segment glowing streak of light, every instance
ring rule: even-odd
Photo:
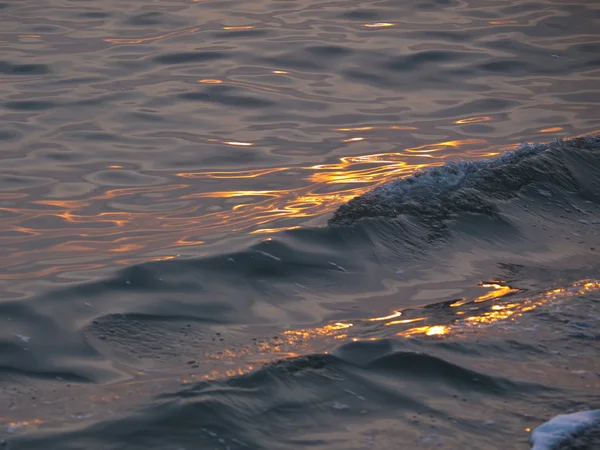
[[[378,28],[391,27],[395,25],[394,23],[372,23],[368,24],[363,24],[364,27],[369,28]]]
[[[370,321],[383,321],[402,316],[402,312],[398,311],[396,311],[391,314],[386,316],[374,318],[367,319]]]
[[[491,119],[491,118],[487,116],[479,116],[477,117],[472,117],[458,120],[453,123],[458,124],[467,124],[484,122],[492,120]]]
[[[233,146],[238,146],[247,147],[252,146],[255,144],[248,142],[242,142],[230,141],[226,141],[222,143]]]
[[[228,26],[230,27],[225,27],[222,29],[226,30],[235,31],[242,30],[246,30],[256,28],[253,26]]]
[[[418,317],[420,318],[405,319],[388,322],[384,325],[389,326],[398,325],[412,323],[418,322],[426,320],[426,318],[422,317]]]
[[[301,227],[299,226],[287,226],[289,227],[269,228],[258,229],[251,232],[248,234],[258,234],[275,233],[283,231],[297,229]]]

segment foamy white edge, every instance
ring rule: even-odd
[[[562,415],[557,416],[536,428],[532,433],[531,440],[532,446],[531,450],[551,450],[561,442],[568,438],[577,434],[592,426],[600,426],[600,410],[594,410],[590,411],[585,411]]]

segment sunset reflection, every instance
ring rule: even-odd
[[[258,341],[254,345],[205,354],[207,360],[245,361],[247,369],[235,369],[244,372],[253,370],[257,363],[265,363],[281,358],[298,356],[309,353],[318,352],[344,341],[372,340],[390,337],[390,332],[397,336],[407,338],[425,337],[434,338],[460,338],[483,327],[495,325],[502,329],[526,313],[542,306],[564,301],[588,293],[600,291],[600,280],[582,280],[564,288],[558,288],[532,295],[525,295],[524,291],[498,283],[483,283],[479,286],[486,291],[482,295],[452,304],[450,309],[451,315],[434,313],[428,308],[420,308],[403,311],[395,311],[387,316],[359,319],[348,322],[335,322],[322,326],[286,330],[274,338],[270,338]],[[508,301],[517,293],[523,294],[516,300]],[[218,377],[219,372],[215,371],[210,376]],[[405,319],[398,319],[404,315],[411,316]],[[400,327],[405,329],[396,331]]]
[[[367,28],[380,28],[391,27],[395,25],[394,23],[372,23],[368,24],[364,24],[363,26]]]
[[[43,239],[44,244],[37,245],[35,254],[26,252],[15,252],[0,262],[3,269],[2,280],[40,276],[50,269],[32,271],[24,267],[29,261],[49,258],[74,257],[77,253],[97,259],[114,254],[138,254],[145,249],[149,251],[202,244],[204,236],[218,233],[245,232],[254,234],[298,227],[296,223],[280,223],[280,221],[314,217],[332,211],[341,204],[377,185],[397,177],[408,175],[425,164],[406,163],[403,153],[392,153],[342,157],[336,163],[299,167],[276,167],[235,171],[184,172],[173,174],[176,180],[226,180],[263,179],[266,183],[270,177],[289,170],[300,172],[303,185],[289,189],[213,191],[194,192],[193,186],[187,183],[104,190],[83,200],[33,200],[28,209],[20,208],[0,207],[3,213],[0,225],[11,234],[0,236],[0,240],[22,248],[26,242]],[[150,194],[155,195],[168,195],[170,200],[186,202],[174,212],[95,211],[98,205],[107,202],[120,202]],[[193,204],[196,199],[230,200],[215,211],[200,211],[200,205]],[[222,141],[229,146],[250,147],[254,143],[241,141]],[[76,265],[57,265],[57,271],[74,270]]]
[[[490,119],[492,118],[485,116],[479,116],[477,117],[473,117],[461,119],[456,121],[455,124],[468,124],[484,122],[492,120]]]
[[[380,184],[410,175],[416,170],[443,164],[449,156],[486,155],[491,151],[480,138],[432,143],[400,151],[342,156],[330,162],[305,166],[278,166],[229,171],[183,171],[160,177],[173,180],[169,183],[149,186],[100,189],[82,199],[54,199],[32,200],[27,207],[0,206],[0,244],[9,251],[0,256],[1,280],[23,279],[83,270],[99,269],[107,265],[126,265],[135,261],[149,260],[179,254],[230,233],[258,235],[297,228],[301,221],[332,212],[342,204]],[[341,141],[358,142],[381,130],[413,130],[414,127],[400,125],[366,126],[332,128],[332,132],[341,134]],[[257,144],[249,140],[207,140],[253,152]],[[3,194],[4,199],[26,199],[26,194]],[[288,173],[293,173],[293,185],[288,185]],[[52,262],[53,268],[43,267],[44,261]],[[215,83],[221,80],[207,80],[201,82]],[[81,256],[85,261],[74,261]],[[264,189],[252,189],[258,185]]]
[[[460,311],[456,313],[458,317],[449,324],[443,326],[444,332],[439,334],[440,325],[435,325],[413,328],[397,333],[400,336],[405,336],[451,334],[457,335],[470,329],[468,328],[489,326],[504,322],[509,323],[520,317],[525,313],[552,302],[565,300],[592,292],[600,290],[600,281],[590,280],[582,280],[566,288],[560,288],[548,291],[535,296],[520,298],[519,301],[495,304],[486,310],[480,310],[477,314],[467,311]],[[473,304],[502,298],[521,291],[497,284],[482,284],[482,287],[494,287],[493,291],[471,300],[468,304]],[[467,305],[466,301],[461,305]]]
[[[86,403],[86,409],[95,412],[105,411],[108,404],[129,404],[134,389],[138,398],[155,396],[155,387],[159,382],[163,387],[170,383],[187,386],[199,382],[241,376],[261,368],[265,364],[316,353],[325,354],[339,345],[347,342],[370,341],[397,336],[401,338],[438,339],[460,339],[485,327],[495,326],[498,331],[512,333],[510,325],[526,313],[540,307],[563,303],[582,295],[600,291],[600,280],[581,280],[570,285],[528,295],[520,289],[518,297],[508,291],[515,290],[502,283],[483,283],[478,286],[485,292],[466,301],[461,306],[444,309],[426,307],[394,311],[386,315],[349,321],[336,321],[320,326],[312,326],[275,331],[271,330],[262,338],[258,337],[250,344],[238,344],[197,355],[203,362],[201,367],[151,372],[136,370],[134,378],[125,382],[102,387],[100,392],[90,394],[85,392],[86,385],[70,387],[69,398],[76,392]],[[0,423],[10,432],[48,423],[39,419],[0,417]]]

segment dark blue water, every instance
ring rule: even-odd
[[[600,6],[593,1],[229,1],[117,1],[22,0],[0,3],[0,439],[13,449],[429,449],[528,449],[529,431],[556,414],[599,407],[600,174]]]

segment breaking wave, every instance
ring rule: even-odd
[[[497,158],[487,160],[450,162],[441,167],[430,168],[403,179],[388,183],[352,200],[338,209],[328,223],[332,226],[350,225],[362,219],[380,217],[394,218],[404,215],[411,215],[432,221],[445,219],[456,213],[477,213],[496,216],[500,211],[500,202],[514,198],[528,188],[532,188],[540,200],[547,200],[556,196],[577,192],[587,200],[597,202],[600,197],[600,135],[566,140],[559,140],[546,144],[523,144],[515,151],[506,152]]]

